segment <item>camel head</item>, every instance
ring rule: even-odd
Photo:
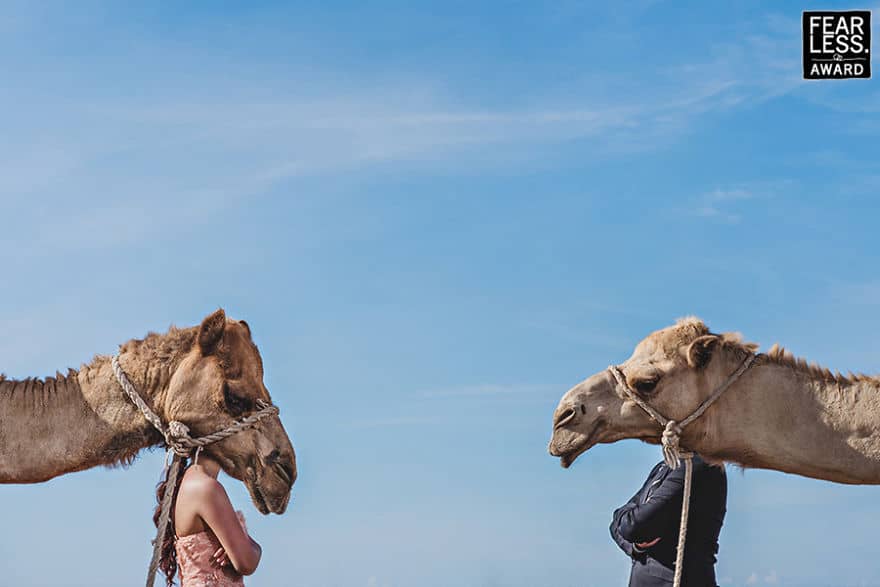
[[[675,325],[653,332],[639,343],[630,358],[619,366],[629,386],[643,399],[667,418],[680,420],[686,417],[723,382],[740,361],[744,352],[752,351],[753,345],[738,344],[738,334],[714,335],[698,318],[686,318],[678,321]],[[634,438],[659,445],[662,429],[640,407],[620,390],[613,375],[606,369],[589,377],[566,392],[555,409],[549,453],[559,459],[566,469],[584,452],[599,443],[610,443],[624,439]],[[705,416],[691,424],[684,433],[687,439],[700,438],[705,427]],[[714,352],[723,345],[740,352]]]
[[[226,428],[239,419],[259,410],[257,400],[272,402],[263,380],[263,367],[260,353],[252,339],[247,322],[228,319],[221,308],[204,319],[193,339],[192,345],[172,374],[163,403],[166,420],[179,420],[188,426],[193,437],[203,436]],[[245,483],[255,506],[262,513],[283,513],[287,507],[292,487],[297,475],[294,449],[279,417],[270,417],[259,421],[256,425],[205,447],[204,452],[217,460],[227,474]]]

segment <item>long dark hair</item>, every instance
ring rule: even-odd
[[[174,490],[166,533],[163,539],[158,568],[165,574],[167,587],[173,587],[174,579],[178,569],[178,564],[174,541],[176,533],[174,518],[175,506],[183,475],[190,464],[188,457],[181,460],[178,476],[178,483]],[[154,523],[157,527],[161,513],[161,504],[166,492],[169,468],[165,473],[165,477],[157,486],[156,493],[158,504],[155,509],[153,517]]]

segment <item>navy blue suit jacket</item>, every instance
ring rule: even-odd
[[[685,472],[684,462],[674,471],[662,462],[653,468],[644,485],[627,503],[614,512],[610,529],[612,537],[622,550],[633,559],[629,587],[664,587],[672,585],[678,540]],[[708,465],[696,454],[693,461],[693,480],[684,558],[682,587],[716,587],[714,567],[718,550],[718,539],[726,511],[727,480],[724,468]],[[662,540],[642,552],[634,543],[649,542],[659,536]]]

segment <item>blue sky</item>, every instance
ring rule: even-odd
[[[583,587],[625,584],[629,564],[607,535],[611,511],[630,496],[659,457],[657,448],[632,441],[596,448],[567,471],[546,453],[553,408],[570,385],[628,355],[640,338],[686,314],[700,315],[715,331],[737,330],[766,349],[775,342],[834,369],[880,372],[880,198],[880,91],[875,80],[800,81],[800,5],[628,2],[602,6],[562,0],[554,3],[376,3],[366,4],[186,3],[6,3],[0,10],[0,216],[3,220],[0,368],[10,376],[47,375],[171,324],[192,325],[218,306],[249,322],[265,359],[267,382],[297,449],[300,469],[293,505],[283,517],[259,517],[241,485],[227,478],[226,487],[264,549],[264,561],[248,585],[308,587]],[[0,544],[5,583],[22,587],[65,585],[117,586],[141,581],[148,561],[154,491],[164,455],[148,451],[128,470],[92,470],[33,486],[0,486],[4,529]],[[877,488],[842,486],[770,472],[731,470],[729,506],[717,571],[722,586],[877,586],[876,528],[880,513]],[[815,8],[863,8],[829,1]]]

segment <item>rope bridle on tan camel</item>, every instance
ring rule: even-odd
[[[120,385],[127,396],[137,407],[145,417],[163,436],[168,452],[173,454],[161,507],[153,553],[148,572],[146,587],[152,587],[159,562],[160,554],[167,529],[172,501],[178,481],[179,471],[182,459],[188,457],[195,451],[195,460],[204,446],[217,442],[256,425],[263,418],[279,415],[279,409],[262,400],[257,400],[258,411],[232,424],[226,428],[204,436],[193,438],[189,433],[189,428],[183,423],[175,420],[168,423],[167,428],[162,422],[158,415],[146,404],[119,364],[119,356],[115,355],[111,360],[113,371]],[[166,466],[168,466],[168,454],[166,454]]]
[[[688,416],[679,422],[666,418],[641,398],[629,385],[619,366],[609,366],[608,369],[614,377],[620,389],[664,429],[661,438],[664,461],[672,469],[677,469],[683,459],[685,463],[685,479],[683,491],[683,499],[675,566],[674,587],[680,587],[682,574],[692,480],[693,464],[693,453],[680,447],[680,437],[684,428],[703,414],[753,363],[758,355],[750,354],[734,372],[705,400]]]

